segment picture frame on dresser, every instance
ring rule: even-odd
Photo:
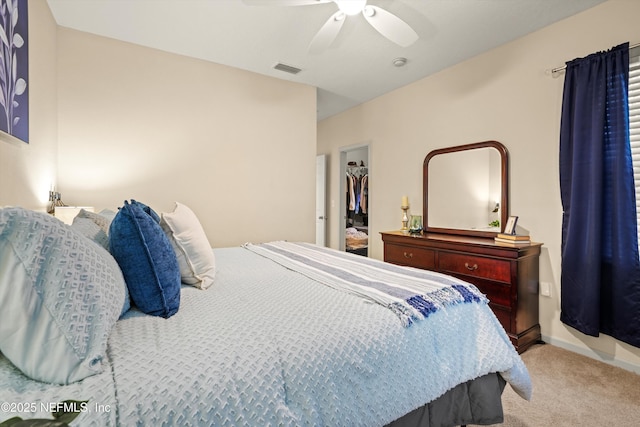
[[[507,234],[512,235],[516,233],[516,225],[518,220],[518,216],[509,216],[509,217],[505,226],[503,234]]]

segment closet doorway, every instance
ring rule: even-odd
[[[369,183],[370,163],[370,149],[369,144],[345,147],[340,152],[340,195],[340,203],[339,246],[341,250],[368,257],[369,234],[368,229],[370,217],[369,204],[370,187]]]

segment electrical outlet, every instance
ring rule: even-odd
[[[550,297],[551,295],[551,284],[548,282],[541,282],[540,285],[540,294],[543,296]]]

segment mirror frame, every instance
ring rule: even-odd
[[[503,144],[497,141],[490,140],[482,142],[444,148],[434,150],[428,153],[423,162],[423,207],[424,229],[424,233],[434,233],[451,234],[480,237],[495,237],[499,232],[481,231],[451,228],[430,227],[428,220],[428,168],[429,162],[434,156],[462,151],[471,150],[482,148],[493,148],[498,151],[501,159],[501,197],[500,204],[501,208],[500,225],[500,232],[502,232],[509,217],[508,192],[508,150]]]

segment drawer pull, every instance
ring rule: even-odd
[[[473,271],[477,270],[478,269],[478,265],[477,264],[469,265],[469,263],[465,262],[465,266],[468,270]]]
[[[413,257],[413,253],[409,253],[405,252],[403,254],[406,259],[411,259]]]

